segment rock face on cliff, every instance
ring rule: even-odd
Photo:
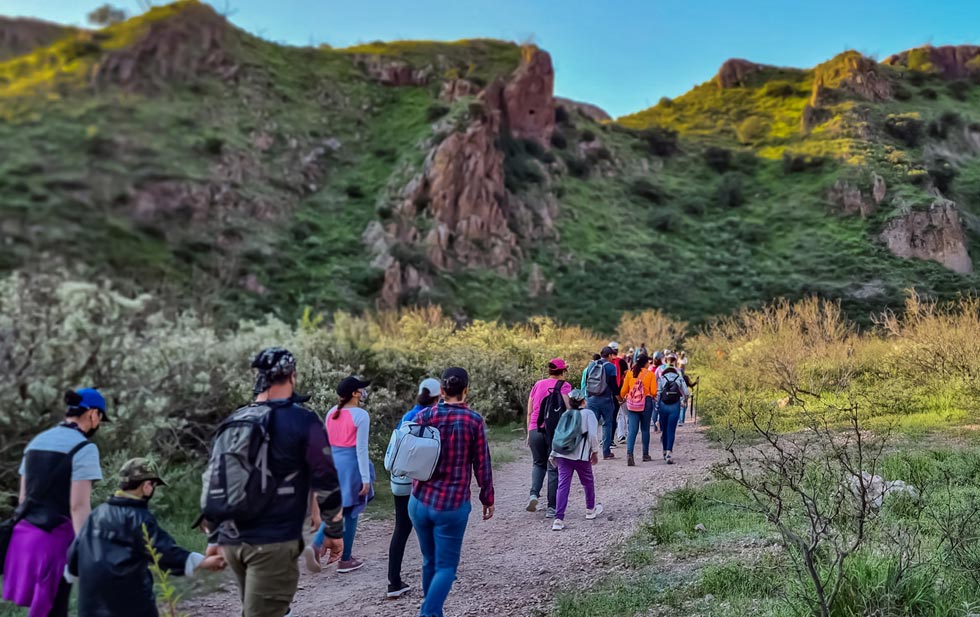
[[[932,260],[955,272],[962,273],[969,273],[973,271],[972,261],[967,249],[967,240],[956,205],[949,200],[938,199],[925,210],[915,210],[888,222],[881,234],[881,238],[891,252],[899,257]]]
[[[555,102],[556,106],[564,107],[566,110],[580,113],[597,122],[607,122],[612,120],[611,116],[603,109],[595,105],[560,97],[555,97]]]
[[[815,107],[820,107],[835,90],[843,94],[850,94],[869,101],[877,102],[890,100],[892,96],[891,82],[881,74],[882,70],[877,63],[855,51],[847,51],[826,62],[815,67],[814,82],[810,104]]]
[[[0,16],[0,62],[31,52],[36,49],[47,46],[71,34],[80,32],[79,29],[34,19],[24,18],[10,18]]]
[[[767,67],[765,65],[754,63],[747,60],[737,59],[730,59],[724,62],[715,78],[716,83],[722,88],[732,88],[747,85],[747,78],[751,75]]]
[[[428,84],[432,71],[427,68],[418,69],[406,62],[391,59],[377,55],[364,54],[355,56],[354,61],[368,76],[385,85],[398,87],[403,86],[422,86]]]
[[[959,79],[968,78],[980,74],[980,46],[968,45],[959,46],[943,46],[937,47],[929,46],[908,50],[888,57],[882,63],[936,74],[948,79]]]
[[[497,79],[478,94],[478,106],[471,106],[472,117],[467,126],[448,135],[429,152],[421,172],[402,190],[391,221],[384,228],[384,238],[379,238],[377,228],[368,229],[364,241],[380,250],[376,263],[386,270],[379,304],[385,307],[396,306],[405,295],[428,288],[427,270],[452,271],[463,268],[488,268],[510,276],[519,269],[523,244],[536,230],[528,206],[507,191],[505,184],[504,154],[497,145],[503,134],[547,144],[554,129],[553,71],[548,53],[535,49],[525,52],[520,66],[508,80]],[[472,92],[472,83],[455,80],[443,85],[442,97],[447,100]],[[537,227],[550,227],[548,212],[542,212],[535,218],[546,223]],[[402,257],[405,253],[415,253],[415,264]]]

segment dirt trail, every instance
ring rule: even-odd
[[[530,474],[530,457],[526,450],[514,444],[520,458],[495,470],[496,514],[490,521],[481,521],[476,491],[473,497],[474,506],[464,543],[458,577],[446,605],[446,614],[452,617],[494,615],[518,617],[548,614],[560,581],[562,588],[591,580],[608,569],[614,560],[611,549],[631,533],[661,494],[690,482],[705,482],[710,466],[724,458],[724,452],[710,448],[701,428],[690,425],[679,427],[673,467],[660,460],[627,468],[623,444],[614,450],[617,460],[603,461],[596,467],[597,499],[604,505],[605,513],[595,521],[586,521],[583,488],[574,481],[563,532],[553,532],[542,508],[538,513],[525,512]],[[333,567],[319,574],[309,574],[304,567],[293,607],[297,617],[360,616],[397,617],[416,615],[420,605],[421,557],[414,534],[408,542],[402,576],[414,589],[399,600],[386,600],[387,553],[392,520],[363,520],[359,524],[354,553],[367,563],[360,571],[341,575]],[[229,582],[223,591],[189,601],[187,609],[191,617],[239,617],[240,606],[234,585]],[[653,434],[651,450],[655,458],[659,452],[659,435]]]

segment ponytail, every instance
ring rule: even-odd
[[[649,357],[645,354],[641,354],[636,360],[633,367],[632,366],[632,371],[634,378],[638,378],[640,373],[647,365],[649,361]]]
[[[343,407],[349,403],[353,400],[353,396],[342,398],[341,397],[336,407],[336,410],[332,417],[335,420],[339,419]]]

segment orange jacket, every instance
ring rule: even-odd
[[[634,376],[632,370],[627,371],[621,389],[620,396],[625,399],[629,393],[637,379],[641,380],[644,388],[645,395],[651,397],[655,397],[657,393],[657,382],[656,375],[652,372],[646,369],[642,369],[638,378]]]

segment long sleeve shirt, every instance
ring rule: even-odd
[[[328,412],[325,426],[329,436],[329,442],[332,447],[355,447],[359,473],[363,484],[371,483],[371,479],[368,448],[370,428],[370,418],[366,410],[358,407],[344,408],[336,419],[334,418],[336,407]]]
[[[671,372],[661,373],[657,380],[657,387],[658,393],[657,400],[660,401],[660,395],[663,391],[668,380],[673,381],[675,380],[679,387],[682,397],[686,397],[690,395],[690,392],[683,377],[682,377],[679,372]]]
[[[416,481],[413,494],[419,501],[439,511],[450,511],[458,509],[471,498],[470,479],[474,474],[480,489],[479,499],[484,506],[494,505],[494,491],[489,447],[486,432],[486,427],[483,417],[463,404],[441,402],[438,406],[424,410],[416,416],[415,421],[422,426],[432,426],[440,431],[441,453],[438,463],[429,481]]]

